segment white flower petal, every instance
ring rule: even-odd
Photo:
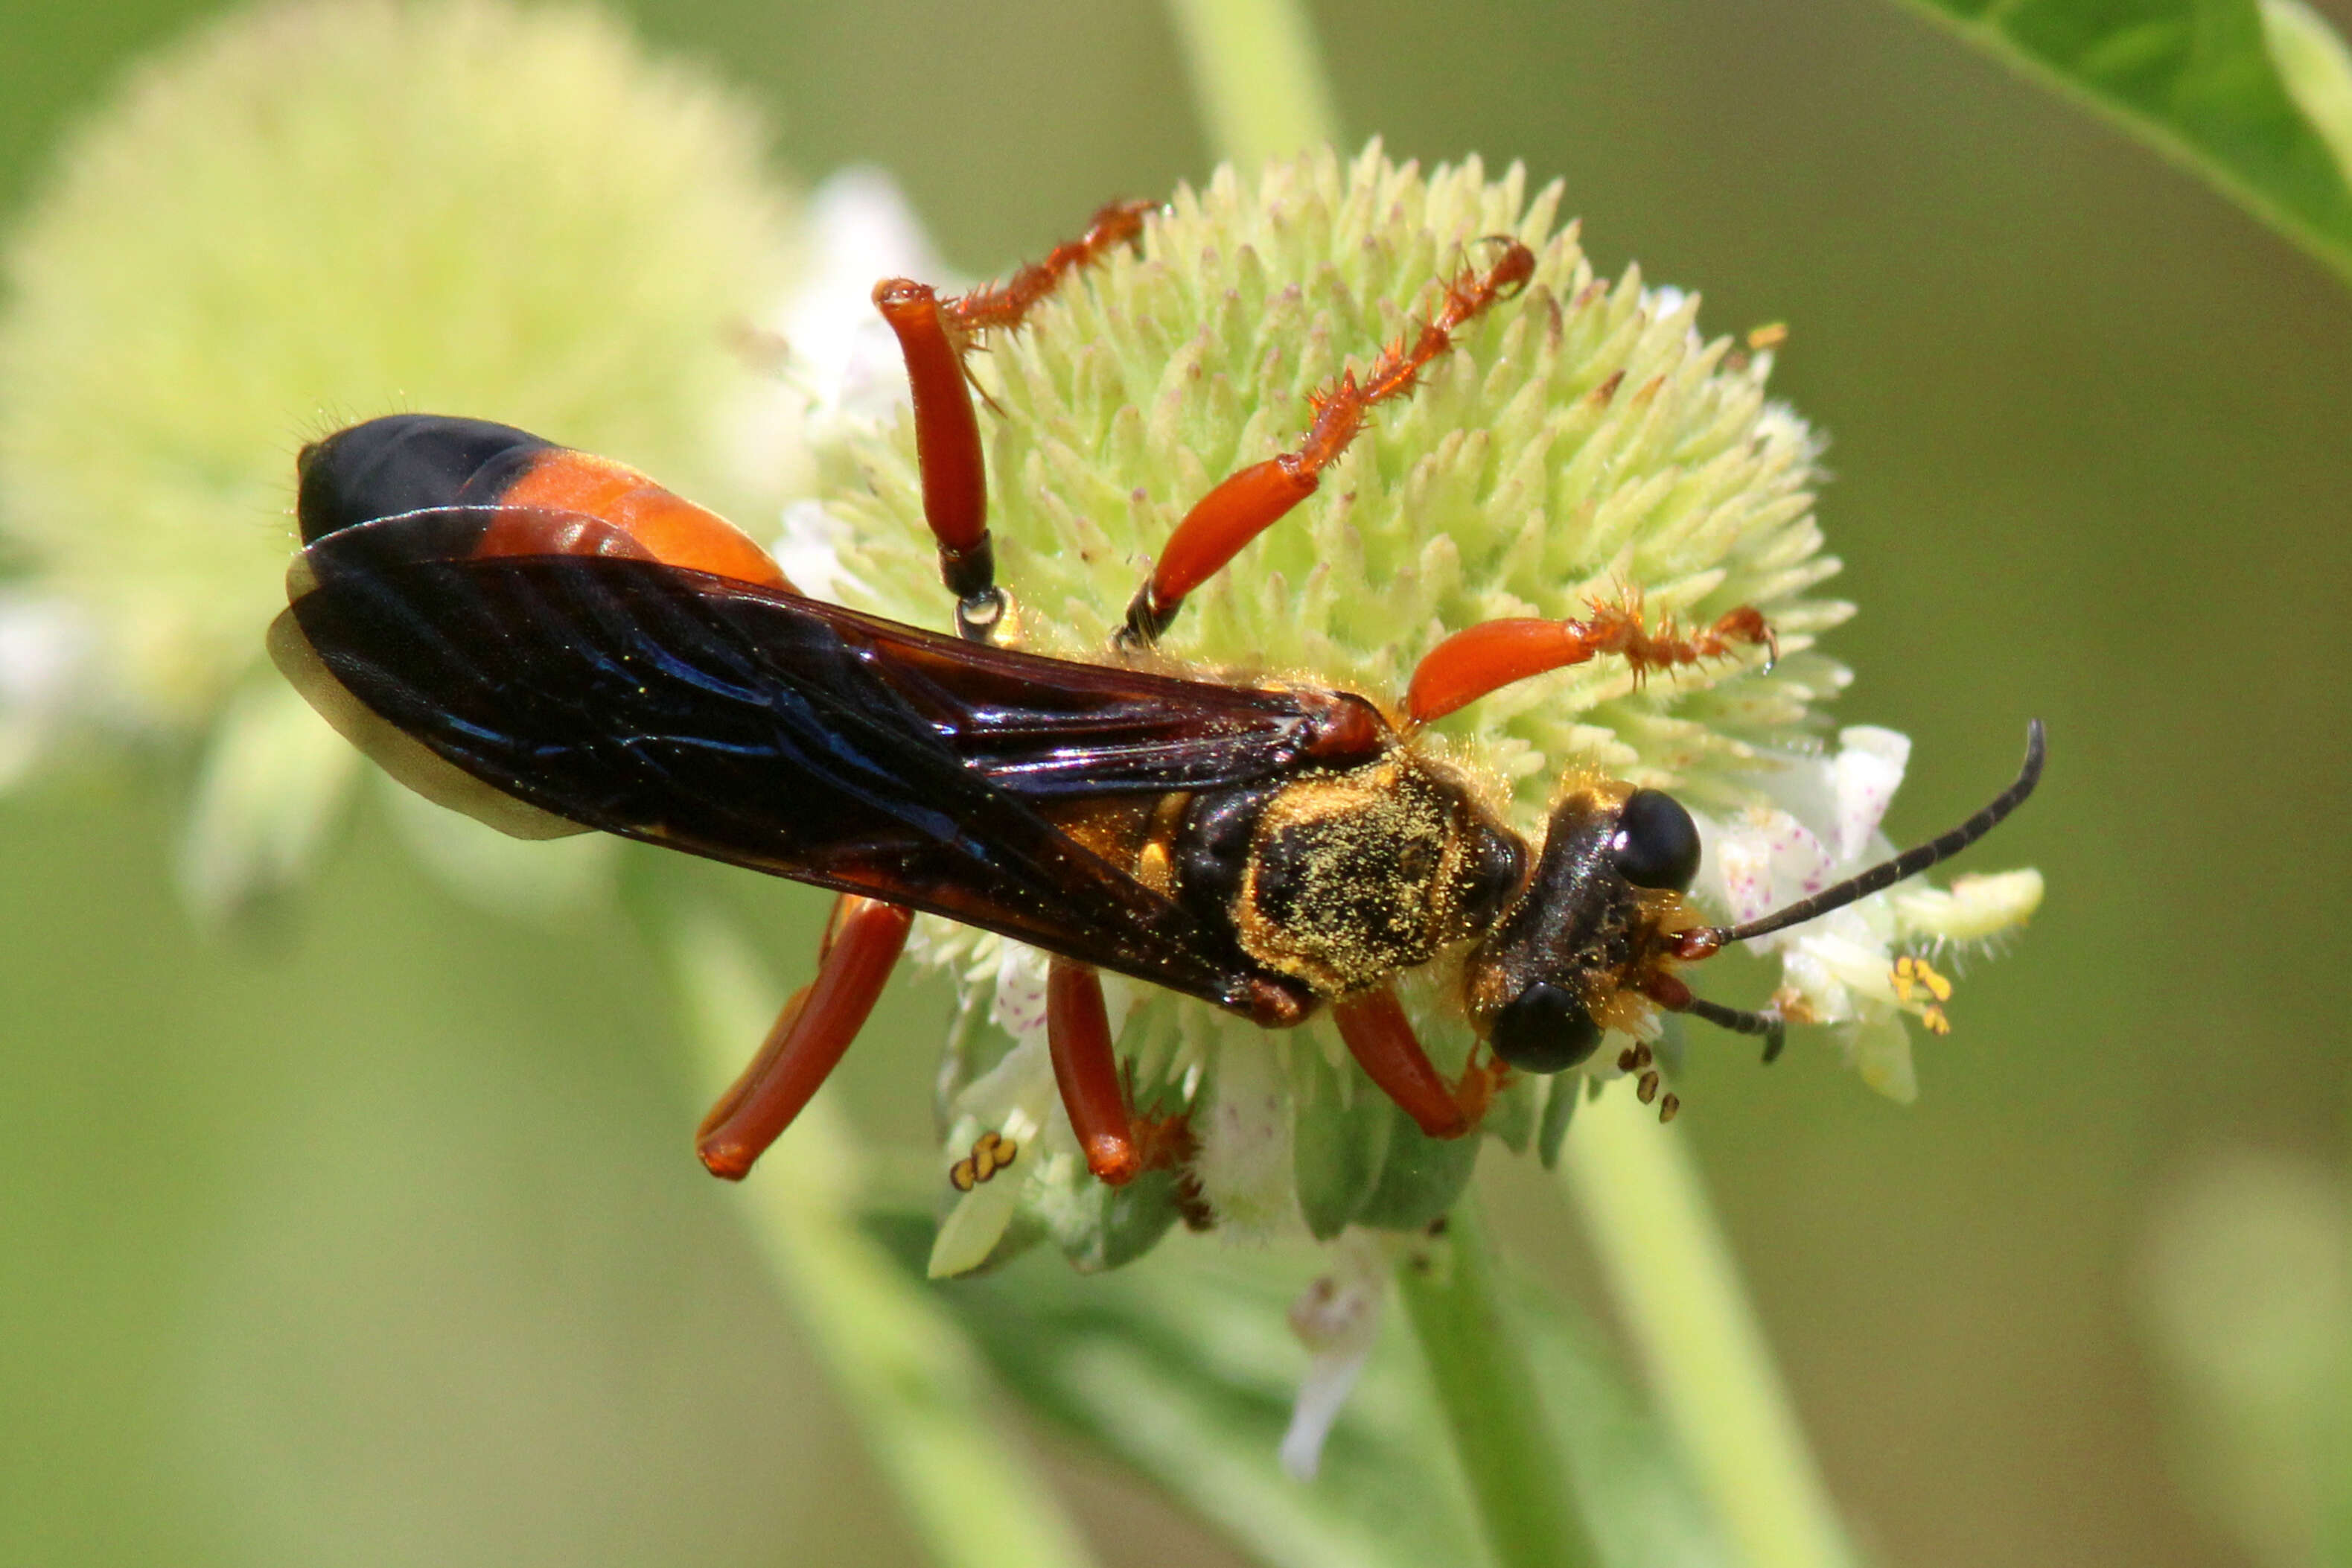
[[[1864,858],[1906,772],[1912,742],[1900,732],[1873,725],[1844,728],[1840,733],[1841,750],[1831,763],[1836,807],[1834,853],[1841,868],[1855,866]]]
[[[1041,1168],[1051,1142],[1048,1127],[1066,1125],[1056,1097],[1049,1054],[1041,1039],[1018,1046],[990,1072],[969,1085],[958,1098],[947,1155],[949,1166],[961,1160],[983,1131],[992,1131],[1017,1149],[1013,1168],[964,1192],[950,1209],[935,1237],[926,1272],[932,1279],[953,1277],[979,1267],[992,1254],[1017,1211],[1024,1186]]]
[[[1755,920],[1831,884],[1836,868],[1830,849],[1814,831],[1788,812],[1759,807],[1746,814],[1722,833],[1714,847],[1721,865],[1725,897],[1736,921]]]
[[[1023,1045],[1045,1046],[1046,1034],[1047,959],[1038,950],[1007,940],[1001,946],[989,1020]]]
[[[1888,894],[1899,928],[1906,935],[1926,937],[1940,942],[1963,943],[1981,942],[2025,922],[2037,910],[2043,897],[2043,881],[2040,871],[2030,868],[1957,878],[1948,890],[1919,883],[1898,889]]]
[[[1252,1048],[1229,1049],[1219,1052],[1208,1106],[1193,1112],[1192,1127],[1200,1144],[1194,1168],[1204,1198],[1230,1235],[1260,1237],[1292,1226],[1296,1220],[1289,1084],[1278,1063],[1278,1044],[1263,1038]]]
[[[1387,1294],[1388,1258],[1372,1235],[1360,1229],[1349,1229],[1332,1246],[1333,1268],[1309,1285],[1289,1310],[1290,1325],[1312,1355],[1278,1454],[1285,1471],[1304,1483],[1318,1474],[1323,1447],[1376,1343]]]

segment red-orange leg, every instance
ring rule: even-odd
[[[1171,623],[1185,597],[1225,566],[1246,544],[1318,489],[1322,473],[1344,452],[1360,430],[1372,406],[1410,395],[1424,367],[1449,350],[1456,331],[1492,305],[1517,294],[1534,274],[1534,253],[1517,240],[1505,239],[1502,258],[1487,269],[1466,268],[1448,282],[1444,300],[1423,325],[1387,345],[1361,382],[1351,371],[1309,397],[1312,422],[1297,449],[1237,470],[1193,506],[1169,539],[1150,576],[1129,607],[1123,638],[1146,644],[1155,641]]]
[[[1092,1174],[1109,1185],[1126,1185],[1146,1168],[1118,1066],[1098,973],[1091,967],[1057,957],[1050,960],[1047,986],[1048,1044],[1058,1089]]]
[[[964,359],[980,331],[1014,326],[1070,272],[1138,236],[1150,204],[1118,204],[1099,211],[1086,237],[1055,248],[1044,261],[1022,268],[1008,283],[943,300],[928,285],[907,279],[886,279],[874,289],[874,302],[898,339],[911,389],[925,519],[937,542],[943,583],[956,597],[958,628],[968,639],[987,640],[1003,619],[1004,597],[995,584],[992,545],[987,530],[984,462],[974,402]]]
[[[712,1174],[739,1181],[813,1098],[863,1026],[903,948],[914,915],[905,907],[845,894],[836,901],[821,951],[818,975],[787,1003],[756,1056],[732,1087],[714,1105],[698,1131],[698,1152]]]
[[[1409,1114],[1426,1135],[1437,1139],[1455,1139],[1471,1132],[1482,1119],[1500,1079],[1498,1071],[1478,1066],[1474,1058],[1459,1084],[1449,1084],[1426,1056],[1403,1008],[1389,986],[1383,986],[1333,1003],[1332,1016],[1345,1044],[1371,1081]]]
[[[1744,606],[1724,615],[1708,628],[1685,637],[1669,622],[1654,632],[1643,629],[1637,609],[1628,605],[1596,605],[1586,620],[1504,619],[1475,625],[1447,637],[1423,658],[1412,677],[1404,706],[1412,723],[1427,723],[1506,685],[1612,653],[1626,658],[1639,680],[1651,671],[1728,656],[1733,643],[1758,644],[1776,652],[1773,634],[1759,611]]]
[[[874,291],[875,303],[898,337],[909,378],[925,519],[938,543],[942,582],[956,597],[958,628],[968,637],[984,641],[1003,614],[1003,598],[994,583],[992,550],[986,525],[984,466],[976,411],[961,357],[966,344],[950,334],[944,305],[930,286],[902,279],[884,280]]]

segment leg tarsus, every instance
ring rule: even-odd
[[[913,912],[904,907],[846,894],[837,900],[824,942],[817,977],[787,1003],[753,1060],[707,1115],[698,1132],[698,1153],[713,1174],[739,1181],[813,1098],[866,1021],[904,945]]]
[[[1510,237],[1496,237],[1505,254],[1489,268],[1466,268],[1447,282],[1444,300],[1424,322],[1386,346],[1360,381],[1351,370],[1310,397],[1311,423],[1295,450],[1242,468],[1221,482],[1190,510],[1164,547],[1150,576],[1130,605],[1121,640],[1149,646],[1172,621],[1185,596],[1227,564],[1245,545],[1316,491],[1322,473],[1347,449],[1377,404],[1410,395],[1425,367],[1451,349],[1454,334],[1473,318],[1522,289],[1534,274],[1535,256],[1528,247]]]
[[[1014,327],[1068,275],[1139,237],[1145,220],[1160,205],[1147,200],[1108,204],[1097,212],[1082,237],[1057,247],[1042,261],[1020,268],[1003,285],[987,285],[948,301],[946,308],[955,330],[967,336],[985,331]]]

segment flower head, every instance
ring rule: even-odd
[[[346,748],[265,668],[260,633],[282,605],[295,447],[326,426],[404,405],[489,412],[635,462],[717,500],[755,501],[772,488],[745,482],[730,463],[727,408],[751,379],[726,335],[780,289],[793,265],[793,205],[765,176],[761,118],[694,74],[650,61],[623,28],[593,11],[516,8],[495,0],[365,0],[281,5],[234,16],[145,65],[74,140],[5,249],[8,310],[0,322],[0,541],[29,563],[23,593],[64,607],[115,706],[167,736],[215,727],[185,863],[200,902],[222,902],[297,862],[358,773]],[[0,680],[0,731],[37,703]]]
[[[1327,153],[1177,194],[1139,246],[1076,278],[972,366],[987,400],[990,521],[1022,645],[1068,658],[1102,658],[1139,580],[1187,509],[1227,472],[1290,446],[1308,418],[1307,395],[1408,330],[1493,236],[1516,237],[1537,256],[1527,290],[1461,332],[1406,403],[1384,405],[1318,492],[1192,596],[1161,649],[1197,670],[1295,679],[1394,701],[1419,658],[1451,631],[1500,616],[1570,617],[1637,600],[1646,619],[1697,623],[1752,605],[1779,636],[1778,666],[1726,658],[1648,676],[1608,658],[1507,687],[1431,727],[1415,742],[1481,781],[1496,805],[1533,839],[1564,777],[1595,773],[1664,789],[1727,823],[1771,801],[1774,780],[1806,769],[1822,703],[1846,684],[1847,672],[1813,645],[1850,607],[1815,591],[1837,569],[1811,514],[1816,438],[1764,392],[1771,355],[1698,335],[1696,298],[1594,277],[1551,187],[1530,195],[1517,169],[1491,183],[1476,163],[1428,172],[1388,163],[1376,146],[1347,166]],[[1109,1000],[1137,1107],[1149,1119],[1185,1112],[1191,1161],[1115,1193],[1089,1182],[1056,1106],[1045,1052],[1040,955],[970,928],[923,921],[911,951],[954,973],[963,990],[946,1089],[951,1158],[992,1129],[1023,1128],[1025,1164],[961,1197],[932,1257],[940,1272],[972,1267],[1024,1237],[1049,1233],[1084,1262],[1118,1262],[1183,1215],[1248,1230],[1419,1225],[1444,1212],[1468,1174],[1475,1148],[1431,1142],[1360,1076],[1326,1020],[1276,1037],[1196,1002],[1111,979]],[[939,626],[950,612],[922,518],[910,426],[905,419],[837,438],[822,515],[800,519],[835,542],[844,596],[893,617]],[[1403,976],[1400,992],[1440,1068],[1459,1070],[1472,1046],[1458,1001],[1438,972]],[[1501,1092],[1483,1128],[1524,1145],[1541,1119],[1548,1081],[1520,1075]]]

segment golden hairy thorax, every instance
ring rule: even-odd
[[[1478,813],[1462,782],[1408,752],[1397,752],[1376,763],[1343,772],[1312,773],[1286,784],[1267,802],[1255,826],[1247,865],[1229,909],[1241,946],[1261,964],[1307,982],[1322,995],[1338,996],[1365,988],[1397,971],[1429,962],[1444,944],[1464,936],[1462,909]]]

